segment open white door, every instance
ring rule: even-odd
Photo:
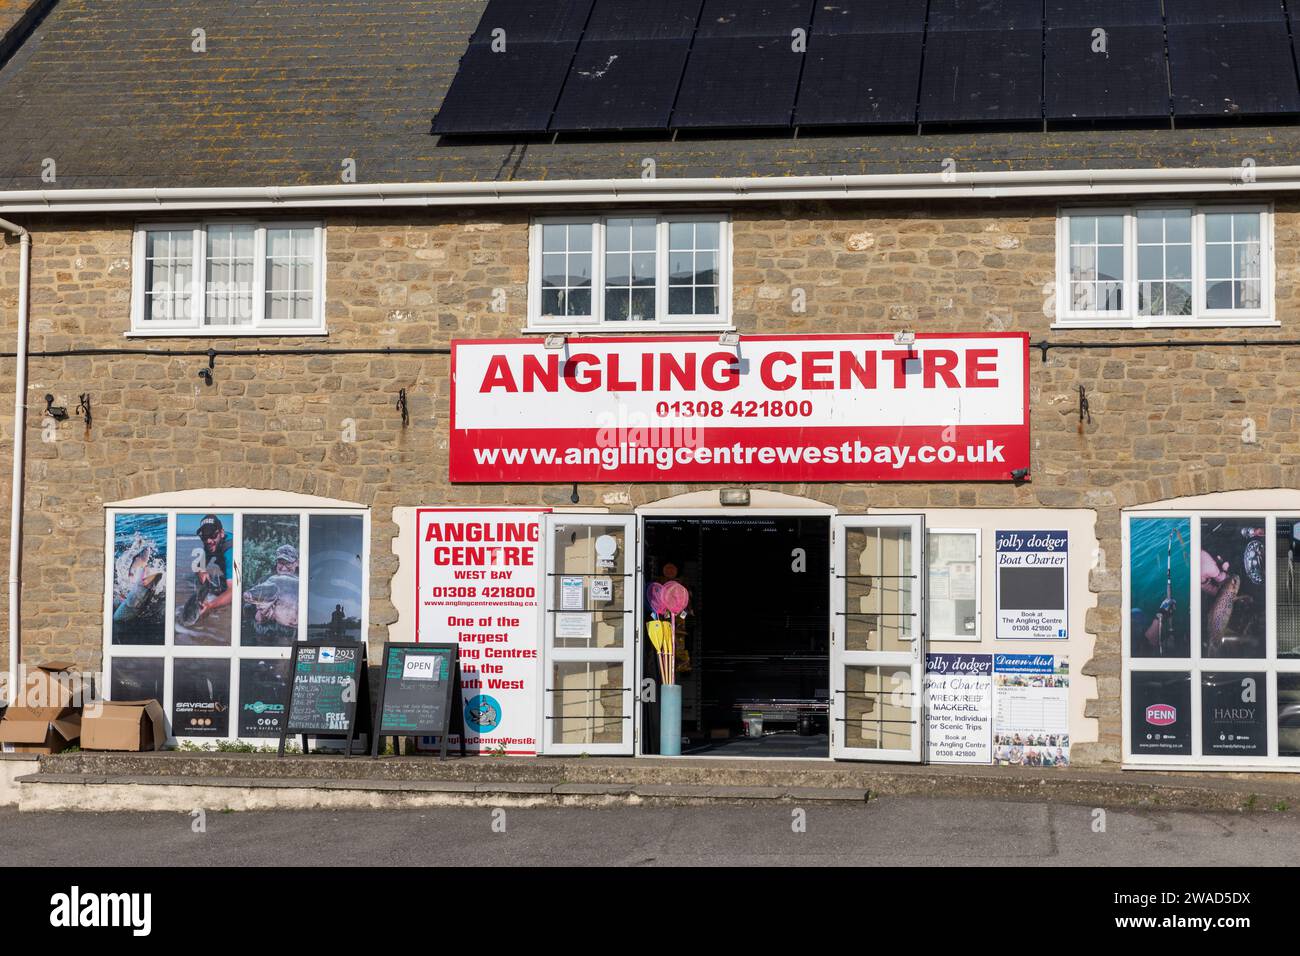
[[[924,525],[922,516],[840,517],[832,519],[831,756],[835,758],[908,762],[921,761],[923,729],[922,684],[924,654],[922,548]]]
[[[551,514],[546,516],[547,570],[545,597],[544,745],[546,754],[633,754],[634,741],[634,698],[637,627],[635,612],[636,516]]]

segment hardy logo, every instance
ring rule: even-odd
[[[54,927],[76,928],[81,927],[130,927],[137,938],[151,935],[151,893],[81,893],[78,886],[73,885],[69,893],[59,893],[51,897],[50,925]]]
[[[1148,707],[1146,711],[1146,723],[1156,726],[1168,726],[1175,723],[1177,719],[1176,708],[1170,705],[1154,704]]]

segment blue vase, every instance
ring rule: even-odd
[[[661,685],[659,689],[660,693],[660,754],[667,756],[680,756],[681,749],[682,689],[680,685]]]

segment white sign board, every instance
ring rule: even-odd
[[[987,764],[992,762],[992,656],[987,654],[927,654],[925,680],[928,761],[932,763]]]
[[[995,654],[993,666],[995,704],[994,713],[994,756],[996,764],[1003,765],[1059,768],[1068,766],[1070,750],[1069,726],[1069,667],[1067,657],[1048,654]]]
[[[996,638],[1019,640],[1064,640],[1068,638],[1068,533],[1064,531],[997,531],[996,539]]]
[[[459,644],[466,742],[469,752],[538,753],[539,666],[542,613],[540,602],[543,568],[541,510],[470,510],[417,508],[416,591],[417,595],[416,642],[455,642]]]

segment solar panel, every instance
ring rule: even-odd
[[[550,126],[552,130],[640,130],[665,129],[668,124],[690,46],[689,40],[651,40],[634,41],[584,41],[580,46]]]
[[[602,40],[655,39],[690,39],[695,31],[703,0],[596,0],[584,36],[585,41]]]
[[[923,35],[917,32],[837,36],[812,36],[805,60],[794,121],[795,126],[899,124],[913,124],[916,118],[916,100],[922,55]]]
[[[790,36],[775,37],[739,37],[728,39],[697,39],[690,55],[671,121],[674,127],[754,127],[789,126],[804,55],[793,51]]]
[[[1281,0],[1164,0],[1166,19],[1169,25],[1209,24],[1214,23],[1278,22],[1285,19],[1285,12]]]
[[[927,6],[918,0],[816,0],[812,28],[813,35],[829,36],[878,33],[924,33]]]
[[[1169,25],[1168,30],[1169,65],[1175,115],[1180,117],[1237,116],[1300,112],[1300,95],[1286,21],[1224,24]]]
[[[580,38],[592,6],[592,0],[490,0],[475,32],[471,38],[471,44],[492,42],[496,29],[502,29],[507,43],[562,42],[576,43]]]
[[[546,130],[558,98],[573,55],[574,43],[536,43],[508,42],[504,52],[493,52],[489,44],[471,44],[434,120],[433,133],[440,134],[514,132],[542,132]]]
[[[1042,34],[1040,29],[944,31],[927,35],[918,118],[922,122],[1019,122],[1042,119]]]
[[[705,0],[696,34],[697,38],[764,37],[782,36],[788,39],[795,28],[809,29],[814,0]]]
[[[929,33],[943,32],[987,30],[1040,30],[1042,25],[1043,5],[1042,0],[930,0],[928,26]]]
[[[1049,29],[1071,27],[1101,28],[1107,30],[1123,26],[1164,26],[1160,0],[1048,0],[1046,7],[1046,24]]]
[[[1046,35],[1045,116],[1054,120],[1139,119],[1167,118],[1170,114],[1170,100],[1164,56],[1164,32],[1160,25],[1080,27],[1049,29]],[[1104,30],[1104,36],[1095,36],[1096,29]]]

